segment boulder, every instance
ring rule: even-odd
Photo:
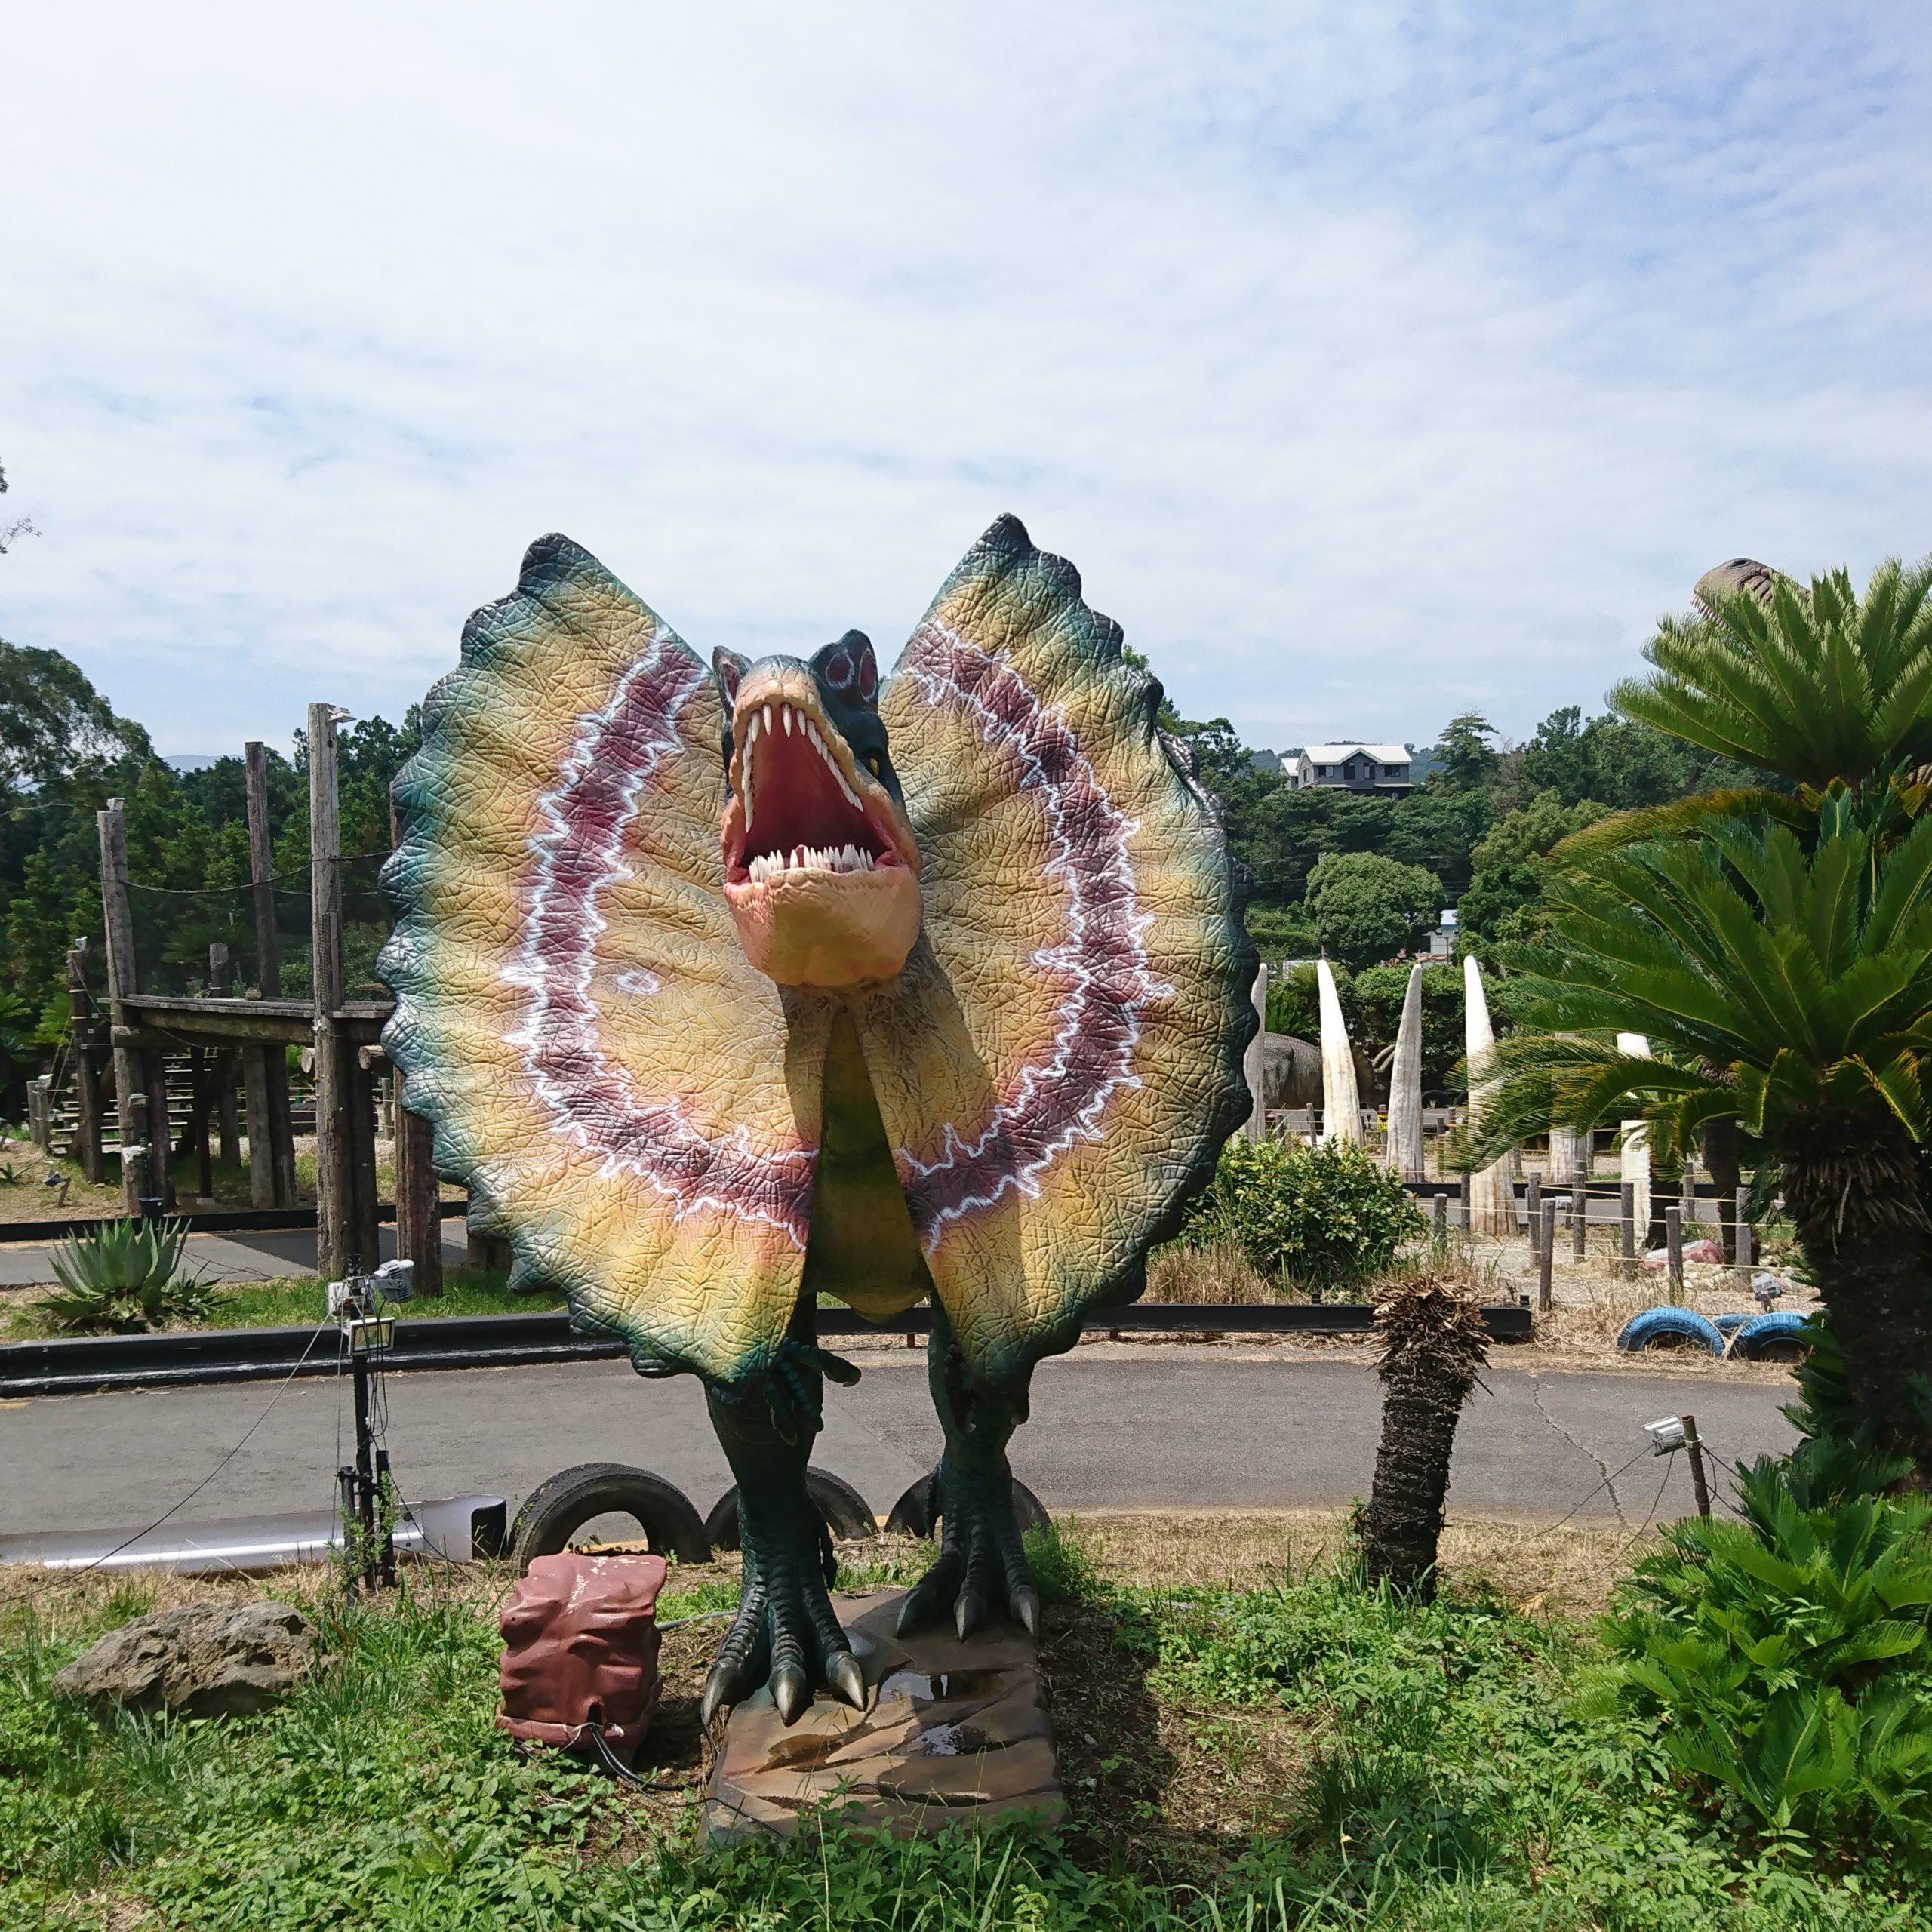
[[[318,1653],[315,1632],[299,1611],[284,1603],[264,1601],[242,1604],[202,1604],[137,1617],[107,1635],[54,1678],[55,1691],[88,1704],[99,1715],[114,1707],[171,1712],[189,1718],[259,1712],[294,1687],[315,1663]]]

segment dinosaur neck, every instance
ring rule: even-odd
[[[915,1232],[853,1021],[841,1009],[833,1026],[824,1068],[819,1166],[802,1284],[808,1294],[830,1294],[872,1319],[885,1320],[915,1305],[931,1291],[931,1282]]]

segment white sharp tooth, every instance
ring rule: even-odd
[[[771,707],[768,704],[762,708],[761,715],[764,728],[768,734],[772,729],[773,721]]]
[[[792,709],[789,705],[783,705],[780,709],[784,728],[787,735],[791,735],[793,728],[793,715]]]

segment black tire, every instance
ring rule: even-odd
[[[512,1527],[509,1550],[521,1575],[534,1557],[562,1552],[582,1526],[606,1512],[629,1515],[638,1522],[652,1552],[691,1564],[709,1561],[712,1549],[694,1506],[675,1484],[648,1470],[613,1463],[593,1463],[572,1466],[546,1479],[525,1498]]]
[[[806,1494],[832,1537],[843,1541],[876,1536],[877,1521],[864,1498],[853,1487],[829,1471],[812,1466],[805,1472]],[[712,1546],[718,1550],[737,1550],[740,1544],[738,1516],[738,1491],[735,1484],[721,1497],[706,1520],[703,1528]]]
[[[887,1523],[888,1531],[923,1539],[932,1537],[943,1513],[936,1469],[909,1487],[895,1504]],[[1051,1518],[1038,1497],[1016,1478],[1012,1484],[1014,1515],[1023,1536],[1029,1529],[1049,1527]]]

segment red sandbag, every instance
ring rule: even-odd
[[[656,1555],[590,1555],[568,1552],[535,1558],[500,1614],[500,1626],[506,1643],[499,1672],[503,1703],[497,1725],[516,1738],[595,1755],[592,1727],[598,1727],[613,1753],[629,1763],[648,1730],[661,1689],[654,1605],[666,1575],[666,1563]]]

